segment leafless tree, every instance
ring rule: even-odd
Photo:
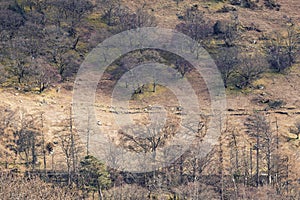
[[[8,107],[2,107],[1,105],[0,110],[0,114],[1,112],[0,119],[0,137],[3,142],[0,146],[0,149],[1,159],[5,164],[5,168],[8,168],[9,163],[14,163],[16,159],[17,155],[17,145],[15,141],[14,130],[14,124],[15,112]]]
[[[79,158],[83,152],[83,149],[73,124],[73,116],[70,107],[70,111],[68,113],[68,118],[64,119],[59,125],[58,123],[59,130],[55,133],[55,137],[61,149],[63,156],[64,156],[67,169],[68,177],[68,184],[71,184],[72,178],[72,174],[76,174],[78,171]]]
[[[202,183],[197,182],[193,182],[185,185],[179,186],[179,187],[175,189],[176,193],[176,198],[183,199],[220,199],[219,194],[215,191],[214,187],[206,185]]]
[[[22,84],[27,76],[29,72],[28,68],[30,59],[23,49],[22,44],[18,39],[11,39],[10,41],[6,43],[6,50],[5,54],[8,55],[1,60],[6,64],[5,70],[7,71],[9,78],[16,78],[18,84]]]
[[[31,62],[30,70],[30,74],[28,82],[35,86],[39,89],[39,93],[42,93],[45,89],[49,87],[51,83],[58,81],[60,78],[57,74],[55,69],[44,60],[42,59],[35,59],[35,60]]]
[[[172,137],[176,128],[176,124],[168,124],[170,125],[164,127],[156,126],[132,127],[132,126],[119,131],[118,133],[122,142],[122,145],[130,150],[137,152],[142,152],[146,153],[151,152],[155,154],[156,150],[160,147],[164,145],[168,138]]]
[[[155,17],[150,14],[145,10],[144,5],[142,5],[142,6],[138,8],[133,12],[130,9],[126,8],[122,8],[118,11],[116,24],[117,26],[117,30],[118,32],[127,30],[139,28],[144,27],[152,27],[156,26],[156,21]]]
[[[261,55],[255,54],[253,55],[249,55],[241,56],[240,60],[239,65],[236,71],[238,75],[236,78],[236,86],[239,88],[243,88],[251,85],[253,81],[257,79],[262,73],[266,71],[266,61],[264,57]]]
[[[273,163],[272,156],[275,150],[276,146],[275,144],[276,140],[275,135],[274,135],[272,130],[271,129],[270,124],[267,120],[264,115],[257,113],[256,112],[253,116],[249,117],[245,123],[245,124],[248,129],[247,133],[248,133],[250,137],[253,137],[256,141],[254,148],[256,151],[256,186],[259,186],[260,180],[259,181],[260,174],[260,170],[263,166],[264,164],[261,159],[261,158],[265,158],[266,162],[267,174],[268,180],[267,180],[269,184],[271,183],[272,179]]]
[[[298,28],[295,23],[291,17],[290,19],[288,19],[289,24],[287,26],[287,37],[286,42],[287,52],[289,60],[289,65],[291,65],[295,63],[298,56],[299,54],[300,48],[299,44],[300,40],[299,26]]]
[[[40,133],[38,129],[37,130],[36,118],[33,114],[29,114],[25,111],[21,109],[17,111],[16,112],[16,117],[13,119],[15,120],[14,125],[14,132],[16,145],[17,149],[16,150],[21,159],[25,160],[25,164],[28,168],[30,165],[32,169],[34,169],[37,162],[38,151],[38,146],[40,146]]]
[[[287,26],[286,31],[286,36],[283,35],[278,33],[274,33],[270,43],[266,44],[267,48],[268,61],[270,65],[270,68],[275,70],[277,72],[284,72],[284,70],[288,68],[294,64],[296,62],[297,56],[299,53],[300,46],[299,48],[300,35],[297,30],[298,29],[299,29],[291,18],[288,18]]]
[[[25,19],[22,13],[17,12],[7,8],[10,6],[2,6],[4,7],[0,8],[0,30],[1,40],[8,40],[14,37],[16,33],[16,32],[20,27],[24,25],[25,21]]]
[[[182,76],[183,78],[186,74],[187,73],[188,73],[192,71],[193,67],[188,62],[181,58],[177,58],[175,64],[175,69],[177,69],[180,73]]]
[[[198,9],[199,8],[194,6],[192,7],[187,9],[185,14],[183,18],[184,18],[184,22],[181,23],[176,26],[176,30],[177,30],[189,36],[193,39],[195,40],[203,46],[205,46],[206,43],[208,38],[213,32],[212,26],[210,22],[206,19],[203,12]]]
[[[227,88],[228,84],[228,83],[232,77],[233,74],[237,68],[239,63],[238,49],[236,47],[232,47],[228,48],[229,47],[225,48],[222,48],[220,49],[215,57],[216,63],[221,73],[223,80],[225,88]]]
[[[111,26],[116,25],[116,22],[114,18],[118,15],[118,11],[119,12],[121,8],[121,4],[120,0],[98,0],[98,5],[101,5],[104,12],[102,16],[107,22],[108,25]]]
[[[92,3],[88,0],[71,0],[65,1],[59,0],[55,0],[51,2],[51,3],[56,10],[56,13],[62,13],[62,16],[64,20],[68,25],[68,27],[67,27],[69,35],[77,39],[79,39],[77,35],[76,26],[80,23],[84,16],[90,12],[93,8],[93,7]]]

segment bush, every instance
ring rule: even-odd
[[[230,0],[230,3],[233,5],[238,5],[242,7],[247,8],[253,9],[257,7],[257,4],[254,2],[250,0]]]
[[[283,46],[272,45],[268,47],[268,56],[267,58],[271,69],[278,73],[283,72],[283,71],[291,66],[290,63],[288,54],[285,47]]]
[[[227,13],[231,11],[235,11],[238,10],[234,7],[232,6],[225,6],[225,4],[222,8],[216,11],[218,13]]]
[[[283,106],[284,105],[284,101],[282,100],[270,100],[268,103],[269,108],[273,109],[277,109]]]
[[[26,200],[35,199],[44,199],[53,200],[62,199],[66,200],[81,199],[78,191],[72,189],[61,187],[56,186],[44,182],[40,179],[36,177],[26,178],[18,174],[11,174],[2,172],[0,175],[0,193],[1,199],[22,199]]]
[[[111,188],[111,189],[104,192],[104,195],[105,199],[113,199],[117,200],[128,199],[136,200],[141,199],[148,199],[149,191],[146,189],[140,186],[132,184],[133,185],[125,184],[124,185],[116,187]]]
[[[276,2],[275,0],[264,0],[264,5],[269,9],[276,9],[274,10],[279,11],[281,6],[281,5]]]

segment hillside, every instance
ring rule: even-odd
[[[292,199],[300,199],[300,100],[298,96],[300,88],[300,64],[299,60],[300,44],[300,5],[298,0],[248,1],[249,6],[233,5],[235,1],[170,0],[166,1],[93,0],[67,1],[54,0],[48,1],[15,1],[5,0],[0,5],[0,84],[0,130],[1,144],[0,150],[1,178],[6,174],[36,174],[47,183],[42,187],[57,188],[51,185],[68,185],[68,195],[78,194],[78,199],[93,199],[97,196],[101,199]],[[98,84],[92,111],[83,106],[81,115],[72,110],[74,87],[83,80],[76,79],[76,73],[90,52],[101,42],[122,31],[146,26],[174,29],[191,37],[205,48],[215,62],[222,76],[226,93],[226,116],[213,116],[211,110],[211,95],[204,79],[192,64],[172,53],[154,49],[138,50],[122,55],[107,68]],[[135,77],[137,81],[121,82],[127,76],[140,66],[151,62],[162,63],[179,78],[175,79],[185,92],[181,97],[173,89],[155,82],[155,75],[148,73],[149,83],[138,82],[143,78]],[[183,152],[176,149],[177,135],[186,120],[194,123],[188,129],[196,136]],[[203,145],[210,126],[212,131],[220,131],[218,142],[207,155],[202,156]],[[180,100],[185,98],[189,103],[195,96],[200,110],[191,121],[188,110]],[[132,89],[130,99],[122,100],[122,95],[113,96],[119,83],[126,91]],[[26,183],[12,178],[25,188],[34,181],[42,181],[31,178]],[[162,159],[166,152],[176,155],[172,161]],[[77,117],[89,126],[83,128],[79,125]],[[87,117],[86,112],[94,111],[96,118]],[[266,6],[265,2],[274,2],[272,9]],[[186,94],[190,86],[195,94]],[[99,138],[109,138],[109,145]],[[185,88],[184,82],[189,82],[189,87]],[[0,185],[0,191],[8,189]],[[139,167],[128,166],[128,162]],[[157,128],[155,122],[163,126]],[[100,156],[103,151],[106,157]],[[87,95],[86,101],[92,97]]]

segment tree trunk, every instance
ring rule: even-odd
[[[68,180],[68,185],[71,185],[71,168],[70,170],[71,166],[70,168],[70,162],[69,160],[68,162],[69,158],[67,158],[67,166]]]
[[[103,195],[102,191],[101,186],[98,186],[98,190],[99,200],[103,200]]]
[[[154,80],[153,87],[153,92],[156,92],[156,82]]]
[[[47,172],[46,168],[47,169],[46,161],[46,157],[45,142],[44,129],[44,125],[43,112],[41,115],[41,126],[42,140],[42,144],[43,158],[43,162],[44,168],[45,178],[47,173]]]
[[[73,131],[72,112],[72,107],[70,107],[70,117],[69,122],[71,142],[71,153],[72,159],[73,169],[72,169],[75,174],[76,172],[76,166],[75,151],[75,144]]]
[[[180,167],[179,165],[180,169],[180,184],[184,183],[183,182],[183,158],[181,155],[180,160]]]
[[[219,168],[220,184],[220,199],[223,200],[224,198],[224,182],[223,184],[224,180],[223,182],[224,177],[222,176],[224,176],[223,171],[223,153],[222,146],[222,142],[221,140],[219,147],[219,166],[220,164]]]
[[[258,188],[259,184],[259,146],[260,142],[258,132],[256,138],[257,139],[257,143],[256,146],[257,144],[256,151],[256,185]]]
[[[36,169],[35,168],[35,166],[37,159],[36,158],[35,143],[35,137],[34,133],[30,133],[33,134],[32,139],[32,145],[31,149],[32,157],[32,170]]]

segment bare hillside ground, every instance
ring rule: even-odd
[[[279,132],[281,136],[282,144],[288,153],[296,156],[297,160],[294,160],[300,165],[299,153],[298,150],[300,143],[296,141],[292,144],[287,142],[287,138],[295,136],[289,133],[289,129],[294,126],[295,121],[300,120],[300,112],[299,89],[300,83],[298,67],[295,67],[289,75],[281,75],[267,74],[256,83],[264,85],[264,89],[254,89],[250,92],[246,93],[234,92],[227,93],[227,113],[228,121],[243,132],[245,118],[252,114],[256,110],[266,110],[269,119],[272,123],[273,129],[275,126],[276,117],[278,121]],[[58,92],[53,88],[42,94],[24,94],[12,89],[9,90],[1,89],[0,98],[1,105],[8,105],[13,108],[21,108],[26,110],[30,113],[37,113],[44,112],[46,128],[46,134],[49,141],[53,141],[53,135],[60,121],[68,117],[67,111],[72,102],[72,91],[62,89]],[[163,105],[168,109],[175,108],[180,105],[176,101],[176,97],[171,97],[172,93],[164,91],[151,96],[143,98],[139,100],[131,101],[129,108],[130,116],[139,122],[147,116],[149,112],[145,109],[150,105]],[[115,123],[115,111],[121,109],[112,106],[110,96],[99,93],[96,98],[95,107],[97,118],[102,124],[100,130],[106,133],[117,133],[118,129]],[[261,103],[257,103],[256,99],[273,100],[281,100],[285,103],[281,108],[269,109],[267,104]],[[204,113],[209,114],[209,110],[204,107],[209,106],[209,97],[205,91],[198,90],[198,96],[206,97],[200,101]]]
[[[252,99],[259,98],[274,100],[283,100],[286,104],[281,108],[268,111],[273,119],[278,118],[279,130],[282,135],[289,135],[288,130],[300,116],[300,102],[299,98],[300,82],[299,64],[292,68],[291,72],[287,75],[266,74],[262,79],[256,82],[264,85],[264,90],[255,89],[247,94],[243,94],[239,92],[229,92],[227,96],[228,112],[231,120],[237,122],[242,121],[240,116],[250,114],[256,109],[261,110],[265,109],[267,105],[254,103]],[[25,94],[13,89],[1,89],[0,98],[1,105],[9,105],[13,108],[23,108],[31,113],[38,112],[44,112],[46,117],[46,126],[48,130],[47,134],[50,141],[53,134],[53,130],[56,124],[62,119],[67,117],[65,110],[72,103],[72,92],[62,88],[59,93],[55,90],[58,88],[52,88],[42,94]],[[159,27],[168,28],[173,28],[180,22],[178,16],[183,14],[185,9],[196,4],[205,12],[205,15],[213,21],[230,17],[230,13],[216,13],[216,11],[222,7],[225,3],[215,3],[207,1],[193,1],[189,0],[181,2],[177,6],[175,1],[160,1],[154,0],[145,4],[145,6],[150,12],[156,16]],[[267,33],[276,30],[281,30],[284,24],[283,17],[288,15],[294,18],[296,22],[300,19],[299,9],[300,7],[298,0],[280,0],[281,9],[278,11],[263,9],[257,9],[253,10],[237,7],[240,20],[243,26],[248,26],[253,23],[263,31]],[[103,123],[104,129],[110,129],[114,119],[110,113],[111,107],[111,99],[109,95],[100,92],[96,97],[96,104],[97,116]],[[168,93],[162,93],[147,99],[145,98],[136,102],[132,102],[131,106],[141,114],[145,114],[144,108],[149,105],[157,103],[168,106],[179,106],[176,102],[171,103]],[[209,100],[204,85],[200,83],[195,83],[196,86],[203,85],[197,91],[197,95],[204,97],[205,105],[209,105]],[[134,1],[125,1],[126,5],[133,9],[139,7],[145,1],[138,0]],[[102,81],[103,87],[112,86],[111,83]],[[249,35],[256,37],[251,31]],[[249,37],[246,32],[244,38]],[[252,40],[248,39],[250,44]]]

